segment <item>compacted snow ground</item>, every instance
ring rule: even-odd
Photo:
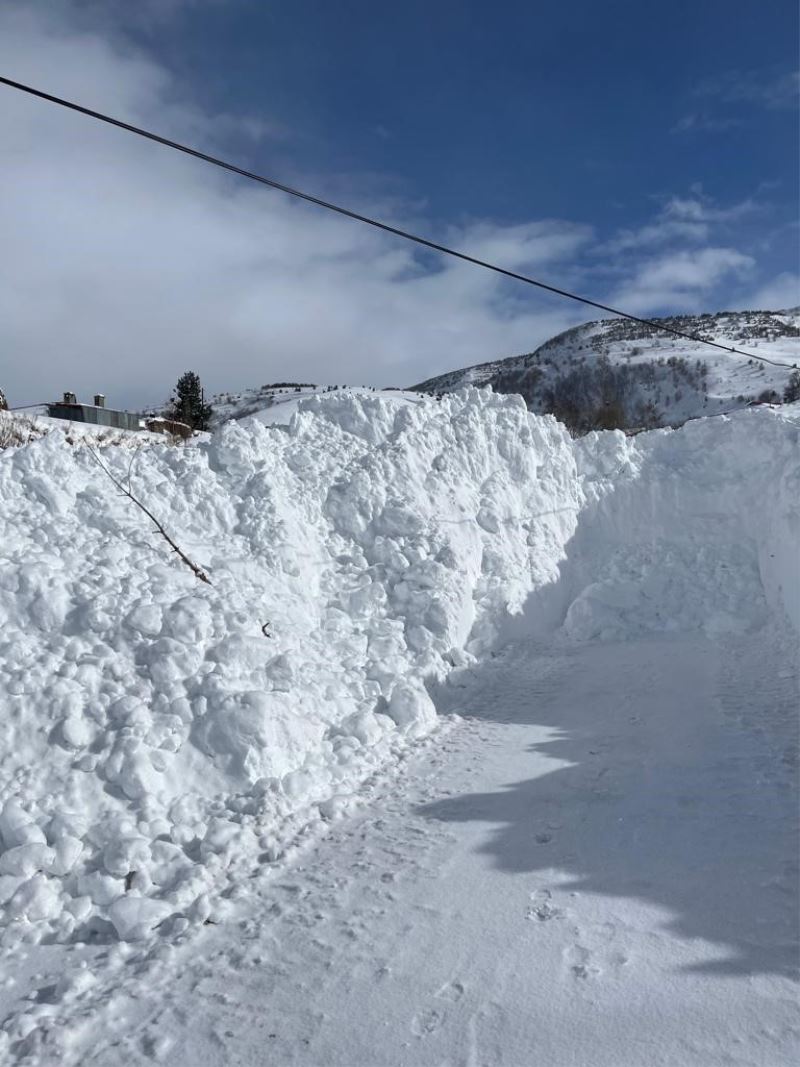
[[[97,984],[88,992],[78,984],[58,1062],[67,1064],[280,1065],[591,1065],[595,1067],[789,1065],[800,1053],[797,1006],[796,671],[792,642],[769,626],[757,634],[715,642],[696,634],[651,636],[623,643],[517,643],[439,691],[436,702],[450,717],[438,742],[412,756],[402,775],[366,784],[360,810],[333,823],[327,837],[285,862],[254,869],[231,917],[161,956],[96,959],[99,949],[73,948],[93,955]],[[32,985],[45,1003],[59,980],[65,948],[54,946],[52,961]]]

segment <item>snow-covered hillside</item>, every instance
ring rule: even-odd
[[[593,426],[631,428],[679,424],[690,418],[738,410],[756,401],[780,401],[793,367],[800,364],[800,309],[779,312],[747,311],[656,319],[675,329],[743,349],[787,366],[776,367],[669,335],[630,320],[612,319],[590,322],[560,334],[529,354],[491,362],[434,377],[413,387],[422,393],[450,392],[468,385],[491,386],[498,392],[522,394],[533,412],[553,412],[581,431]]]
[[[327,397],[341,393],[356,396],[382,397],[390,402],[402,404],[419,403],[420,395],[412,390],[382,389],[366,386],[323,386],[304,383],[285,383],[242,390],[238,392],[218,394],[212,398],[212,429],[216,429],[229,421],[253,417],[266,425],[288,425],[301,402],[314,396]]]
[[[212,582],[204,585],[172,552],[147,518],[118,492],[84,444],[57,433],[0,452],[0,920],[6,964],[25,976],[4,990],[1,1039],[16,1056],[44,1063],[86,1063],[100,1032],[92,1022],[78,1041],[76,1015],[91,1017],[121,989],[128,1005],[147,994],[148,974],[216,923],[228,948],[236,930],[270,929],[269,892],[257,879],[280,866],[289,845],[317,837],[391,773],[400,784],[410,752],[460,732],[459,704],[437,698],[442,682],[456,695],[512,640],[534,641],[523,655],[533,665],[545,641],[573,649],[664,635],[731,649],[769,632],[769,648],[785,648],[787,679],[800,630],[800,407],[763,407],[645,434],[592,433],[575,442],[553,417],[531,414],[521,398],[472,388],[435,400],[337,392],[303,398],[288,394],[289,420],[232,419],[214,435],[176,447],[150,439],[137,453],[110,444],[101,453],[110,470],[140,498]],[[93,1063],[137,1062],[105,1043]],[[280,1062],[334,1062],[334,1058],[304,1059],[300,1037]],[[167,1054],[157,1031],[147,1031],[143,1046]],[[354,1062],[352,1046],[339,1048],[335,1062]],[[180,1063],[200,1062],[191,1048]]]

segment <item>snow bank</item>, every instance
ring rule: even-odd
[[[620,432],[591,434],[575,442],[574,450],[586,502],[556,585],[536,591],[528,610],[528,622],[540,630],[560,629],[571,639],[626,639],[644,632],[701,630],[711,637],[746,632],[772,618],[787,618],[800,634],[800,405],[764,408],[688,423],[678,431],[661,430],[628,438]]]
[[[311,810],[330,814],[366,776],[432,729],[436,714],[423,682],[475,657],[491,644],[506,612],[519,610],[531,589],[554,581],[582,501],[571,441],[554,419],[529,416],[521,399],[472,390],[439,402],[399,405],[377,397],[342,395],[305,400],[287,428],[232,422],[209,441],[180,449],[153,443],[139,453],[131,473],[134,490],[213,580],[205,587],[160,541],[143,514],[119,494],[84,447],[70,447],[60,432],[0,455],[0,836],[0,904],[7,937],[76,936],[114,930],[121,939],[145,938],[160,924],[205,921],[210,897],[242,866],[275,856]],[[131,450],[107,448],[103,456],[122,481],[128,476]]]
[[[134,490],[213,580],[200,583],[99,469],[88,450],[57,433],[0,454],[0,912],[6,938],[105,936],[138,939],[205,921],[224,887],[278,854],[305,825],[336,816],[363,780],[433,729],[436,713],[424,683],[473,662],[498,640],[510,613],[525,611],[526,624],[574,640],[617,638],[648,631],[701,628],[713,636],[744,630],[786,612],[800,632],[800,473],[797,408],[763,409],[630,438],[606,432],[573,443],[555,419],[530,415],[520,398],[473,389],[435,401],[401,404],[373,395],[335,394],[303,400],[286,427],[234,421],[207,441],[180,448],[151,442],[136,455],[131,474]],[[108,446],[103,455],[120,479],[128,478],[132,450]]]

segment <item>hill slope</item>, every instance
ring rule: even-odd
[[[800,363],[800,308],[780,312],[747,311],[664,318],[657,321],[679,330],[741,348],[788,366],[775,367],[658,332],[646,325],[622,319],[592,321],[559,334],[529,354],[486,363],[431,378],[413,387],[418,392],[443,393],[469,386],[490,386],[497,392],[522,394],[532,412],[555,414],[573,430],[584,431],[594,428],[631,428],[680,423],[690,418],[740,409],[755,401],[780,400],[793,365]]]

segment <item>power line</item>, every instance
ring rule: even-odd
[[[566,298],[669,334],[772,365],[791,369],[792,365],[776,361],[647,319],[590,299],[478,258],[304,192],[270,178],[245,169],[221,159],[113,117],[0,75],[1,84],[124,130],[310,203],[440,253]]]

